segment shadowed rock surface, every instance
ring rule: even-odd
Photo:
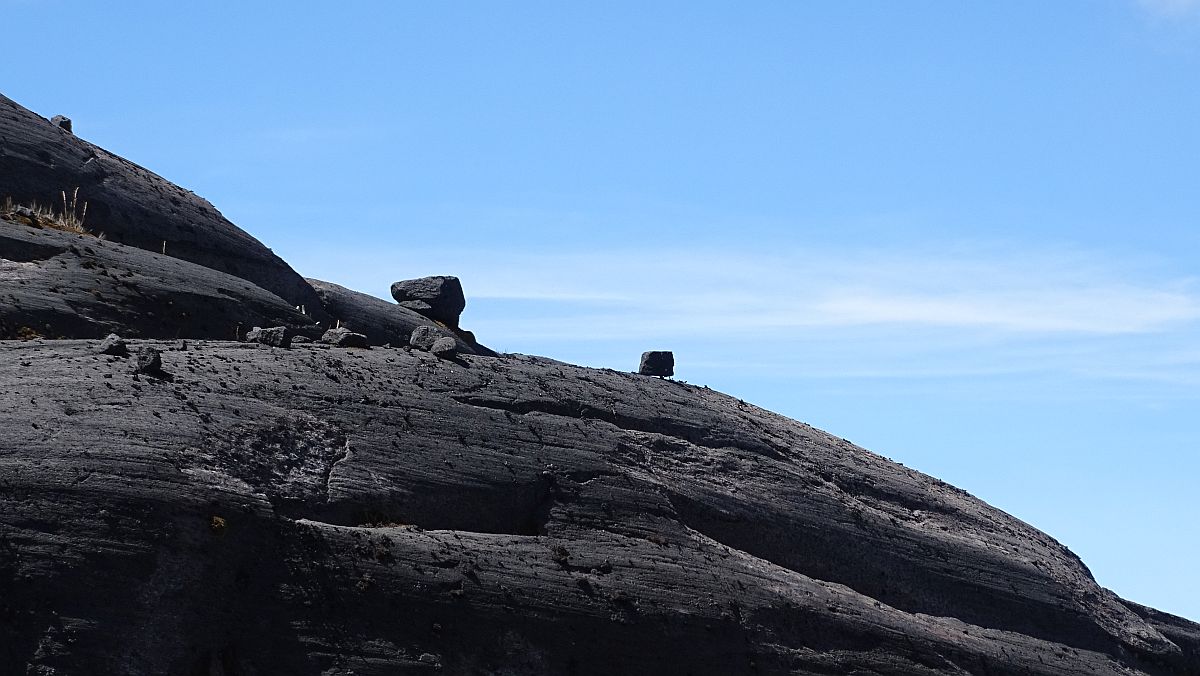
[[[97,233],[103,232],[108,240],[160,253],[165,240],[167,255],[246,279],[295,305],[319,306],[314,293],[299,275],[261,243],[223,217],[209,202],[137,165],[84,140],[0,94],[0,200],[10,196],[17,204],[33,202],[61,207],[61,193],[79,189],[79,203],[87,202],[86,228]]]
[[[128,212],[196,228],[198,260],[0,220],[0,336],[63,338],[0,341],[0,674],[179,674],[191,676],[458,674],[541,674],[1200,675],[1200,625],[1121,599],[1097,585],[1082,561],[1051,537],[961,491],[813,428],[702,387],[652,377],[487,351],[467,331],[452,331],[404,308],[323,281],[298,289],[252,238],[205,215],[199,198],[175,212],[170,197],[134,200],[159,179],[129,164],[108,184],[135,203]],[[12,172],[59,181],[64,152],[90,148],[42,119],[56,136],[0,138],[0,186],[28,184],[39,195],[59,188]],[[205,255],[244,244],[231,261],[262,261],[265,287],[201,264]],[[354,349],[309,341],[330,327],[312,320],[324,308],[360,337]],[[458,354],[447,360],[419,349],[380,349],[368,343],[403,345],[414,332],[421,346],[454,336]],[[234,340],[256,325],[296,336],[290,349]],[[100,340],[112,331],[127,342],[124,351]]]
[[[390,292],[398,304],[452,327],[458,327],[459,316],[467,304],[460,281],[457,277],[445,275],[398,281],[391,285]]]
[[[87,236],[52,230],[37,229],[0,219],[0,339],[38,335],[48,337],[102,337],[111,332],[126,337],[169,338],[215,338],[234,339],[254,326],[286,326],[295,330],[319,333],[310,317],[303,315],[279,297],[243,279],[182,260]]]
[[[765,673],[998,674],[1197,673],[1197,625],[1123,602],[1097,585],[1076,557],[1046,535],[958,490],[809,427],[698,386],[528,357],[464,357],[456,364],[419,351],[338,349],[309,343],[281,351],[251,344],[195,341],[183,352],[170,343],[130,342],[133,350],[156,345],[172,381],[136,377],[124,359],[95,354],[98,341],[0,342],[0,645],[1,673],[151,673],[322,674],[447,673]]]

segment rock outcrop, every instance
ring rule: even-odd
[[[322,343],[332,345],[337,347],[356,348],[370,348],[370,342],[364,334],[354,332],[347,328],[343,327],[336,327],[325,332],[320,339]]]
[[[102,337],[112,332],[127,337],[158,338],[218,338],[234,340],[254,326],[286,326],[298,332],[320,333],[312,318],[299,312],[284,300],[246,280],[173,257],[88,236],[46,229],[37,229],[0,219],[0,338],[37,337]]]
[[[332,283],[309,278],[308,282],[316,290],[326,314],[352,330],[366,335],[372,345],[408,345],[414,330],[420,327],[429,327],[440,335],[453,336],[458,351],[468,354],[496,355],[490,349],[478,344],[469,332],[440,326],[433,320],[411,309]]]
[[[804,425],[700,387],[534,358],[462,356],[456,365],[415,350],[338,351],[311,344],[270,351],[232,342],[153,343],[173,380],[135,379],[123,360],[95,354],[96,341],[0,342],[0,642],[0,672],[120,674],[194,673],[293,674],[405,673],[439,666],[444,673],[578,673],[1197,674],[1200,626],[1127,603],[1098,586],[1078,559],[1050,537],[952,487]]]
[[[264,328],[256,326],[244,336],[246,341],[267,345],[272,347],[289,348],[291,344],[292,337],[291,332],[288,328],[283,326]]]
[[[0,94],[0,200],[9,197],[16,203],[59,204],[62,192],[70,193],[77,187],[79,203],[87,202],[86,227],[111,241],[161,253],[165,250],[167,255],[242,278],[284,299],[291,305],[320,306],[313,291],[296,272],[261,243],[223,217],[209,202],[137,165],[73,135],[71,131],[28,110]]]
[[[0,219],[0,339],[0,367],[0,674],[335,676],[383,674],[771,674],[1200,676],[1200,625],[1119,598],[1097,584],[1081,560],[1051,537],[953,487],[799,422],[687,383],[518,355],[495,355],[453,324],[321,281],[310,285],[196,198],[175,204],[160,179],[109,156],[75,157],[91,147],[46,122],[40,127],[0,100],[0,186],[24,186],[34,198],[101,166],[93,184],[113,222],[126,223],[126,244]],[[172,255],[136,244],[156,218],[195,239]],[[218,252],[227,250],[233,270],[222,271]]]

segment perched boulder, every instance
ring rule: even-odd
[[[71,119],[61,115],[56,115],[50,119],[52,124],[68,132],[74,133],[73,132]]]
[[[452,338],[444,336],[435,340],[432,344],[429,351],[436,356],[443,359],[450,359],[456,356],[457,352],[456,342]]]
[[[122,338],[115,334],[108,334],[97,347],[96,351],[100,354],[115,356],[128,356],[130,353],[127,344]]]
[[[651,376],[668,377],[673,376],[674,359],[672,351],[647,351],[642,354],[638,374]]]
[[[372,345],[407,345],[414,329],[421,326],[437,326],[433,320],[406,307],[335,284],[315,279],[307,279],[320,298],[325,312],[330,316],[340,319],[344,326],[367,336]],[[492,351],[476,342],[473,335],[466,331],[456,330],[458,353],[494,356]]]
[[[352,348],[368,348],[370,344],[366,336],[362,334],[354,332],[345,327],[338,327],[326,331],[321,338],[321,342],[327,343],[337,347]]]
[[[149,346],[143,346],[137,350],[134,368],[136,373],[155,375],[162,373],[162,363],[160,351],[156,348]]]
[[[245,339],[248,342],[256,342],[274,347],[289,348],[292,341],[292,338],[287,327],[282,326],[267,328],[261,328],[256,326],[246,334]]]
[[[391,286],[391,294],[398,304],[452,327],[458,326],[460,316],[466,304],[461,284],[458,278],[453,276],[432,276],[422,278],[395,282]]]

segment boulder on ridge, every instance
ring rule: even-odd
[[[460,316],[466,304],[461,284],[458,278],[453,276],[430,276],[422,278],[398,281],[392,284],[390,288],[391,296],[401,305],[453,328],[458,326]]]
[[[336,320],[340,320],[344,326],[367,336],[372,345],[407,345],[414,330],[422,326],[437,327],[436,321],[400,305],[326,281],[309,278],[307,282],[313,287],[320,298],[325,312]],[[472,333],[463,330],[451,331],[438,327],[442,333],[454,336],[458,351],[467,354],[495,355],[492,351],[476,342]]]

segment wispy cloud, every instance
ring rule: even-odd
[[[664,347],[687,353],[686,367],[714,378],[722,371],[785,378],[991,379],[1016,376],[1032,382],[1049,374],[1079,383],[1146,381],[1162,386],[1190,387],[1200,381],[1200,354],[1193,349],[1200,326],[1200,290],[1190,277],[1162,273],[1162,265],[1103,253],[987,248],[943,250],[878,251],[801,249],[734,253],[684,248],[660,254],[628,250],[545,255],[511,250],[411,249],[363,252],[321,251],[311,260],[290,256],[307,274],[333,276],[352,287],[383,296],[399,269],[407,276],[453,273],[463,278],[469,300],[464,322],[485,340],[505,350],[541,353],[587,364],[623,368],[639,350]]]
[[[727,256],[706,252],[677,251],[667,256],[617,252],[570,256],[472,255],[462,266],[471,272],[474,297],[503,300],[576,302],[575,311],[610,319],[614,315],[656,317],[681,331],[708,330],[722,325],[735,332],[808,327],[892,325],[979,328],[1006,332],[1112,334],[1150,332],[1200,318],[1200,296],[1189,279],[1143,280],[1103,271],[1109,265],[1078,255],[1012,254],[998,259],[906,256],[799,251],[787,256],[775,254]]]
[[[1137,0],[1137,3],[1143,8],[1156,14],[1171,16],[1178,16],[1183,15],[1200,10],[1200,0]]]

